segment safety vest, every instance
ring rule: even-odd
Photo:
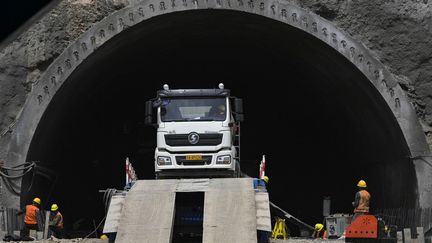
[[[63,222],[63,218],[61,213],[59,212],[58,211],[56,215],[55,215],[53,220],[57,218],[57,217],[61,217],[60,218],[56,226],[57,228],[62,229],[64,228]]]
[[[357,213],[368,213],[369,211],[370,194],[365,190],[361,190],[360,192],[359,190],[360,196],[360,198],[358,206],[354,209],[354,212]]]
[[[25,216],[24,221],[25,224],[34,225],[38,224],[37,223],[37,215],[39,211],[38,207],[37,207],[33,205],[27,205],[26,208],[26,212]]]

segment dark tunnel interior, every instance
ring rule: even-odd
[[[166,83],[172,88],[217,88],[218,83],[223,82],[233,95],[244,100],[245,120],[242,124],[241,146],[242,170],[252,177],[257,177],[261,158],[265,153],[267,165],[266,173],[269,177],[270,200],[291,214],[312,225],[322,221],[323,196],[331,196],[331,213],[351,213],[357,180],[364,179],[372,196],[371,209],[409,207],[416,203],[416,182],[414,168],[408,159],[409,151],[406,142],[395,118],[380,94],[360,71],[336,51],[311,35],[287,25],[258,15],[223,10],[195,10],[168,14],[150,19],[124,31],[91,54],[72,74],[53,98],[38,126],[27,157],[27,161],[39,161],[38,173],[25,177],[22,189],[29,192],[21,199],[21,204],[27,203],[35,196],[42,197],[44,209],[57,202],[65,218],[66,230],[77,232],[90,232],[104,216],[104,208],[101,190],[108,188],[123,189],[125,181],[124,165],[126,156],[130,159],[140,179],[154,179],[155,128],[144,126],[144,102],[156,96],[156,91]]]

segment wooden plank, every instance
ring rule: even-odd
[[[126,195],[118,194],[120,195],[112,195],[108,211],[104,225],[103,232],[104,233],[112,233],[117,232],[118,224],[119,221],[122,214],[123,207]]]
[[[403,229],[404,243],[416,243],[412,240],[411,236],[411,232],[410,228],[405,228]]]
[[[257,226],[257,230],[267,231],[270,232],[272,231],[271,224],[271,218],[269,202],[269,197],[267,192],[256,192],[255,196],[256,206]]]
[[[397,231],[397,243],[403,243],[403,235],[402,231]]]
[[[202,178],[200,179],[181,179],[178,183],[176,188],[176,192],[203,192],[208,190],[208,187],[210,183],[210,179],[208,178]]]
[[[424,235],[424,231],[423,227],[417,227],[417,242],[419,243],[423,243],[425,242]]]
[[[45,211],[45,219],[44,228],[43,235],[43,239],[48,239],[49,224],[50,216],[50,211]]]

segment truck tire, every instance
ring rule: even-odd
[[[240,178],[242,175],[241,171],[240,164],[237,160],[236,162],[234,176],[236,178]]]

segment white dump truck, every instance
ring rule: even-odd
[[[220,83],[217,89],[170,89],[166,83],[161,90],[157,91],[157,97],[146,102],[145,121],[146,125],[154,125],[157,129],[157,146],[155,150],[155,168],[156,178],[215,177],[240,177],[240,123],[243,119],[243,108],[242,99],[230,96],[230,90],[224,88],[224,84]]]

